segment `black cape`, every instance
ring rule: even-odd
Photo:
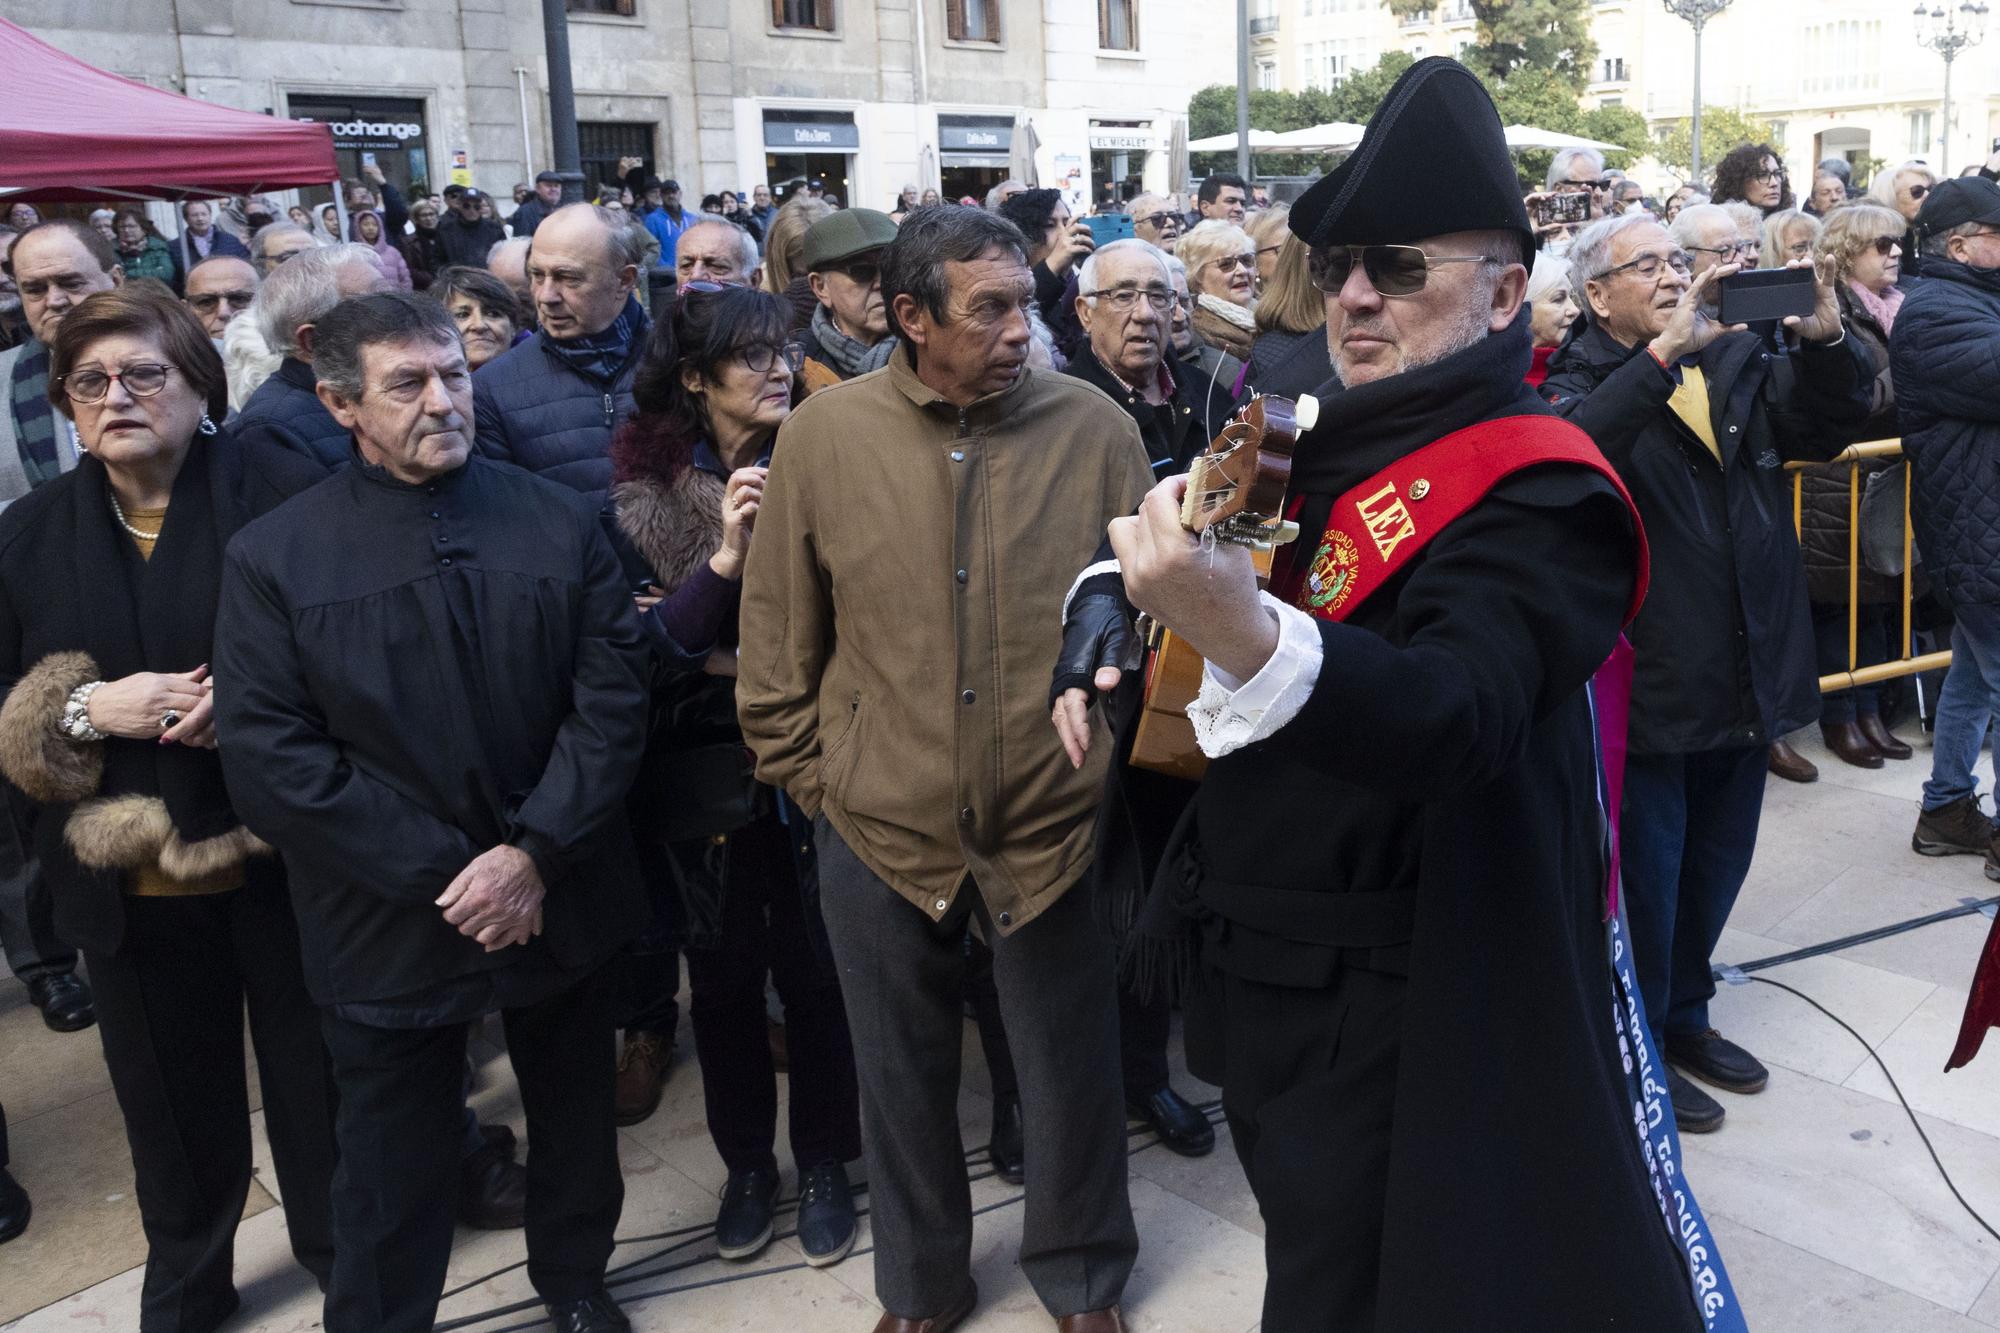
[[[1139,930],[1157,930],[1163,900],[1200,931],[1199,963],[1187,997],[1190,1070],[1222,1083],[1229,1054],[1200,1040],[1218,985],[1198,978],[1222,969],[1274,986],[1323,988],[1347,965],[1406,972],[1409,981],[1386,1199],[1378,1325],[1379,1329],[1690,1329],[1699,1327],[1684,1269],[1652,1193],[1620,1067],[1602,908],[1604,876],[1591,717],[1583,687],[1616,643],[1636,573],[1629,511],[1604,480],[1574,467],[1518,473],[1443,533],[1343,624],[1321,623],[1325,662],[1305,708],[1270,739],[1214,761],[1176,831]],[[1339,393],[1328,391],[1318,425],[1300,444],[1293,477],[1305,533],[1318,533],[1334,498],[1407,452],[1478,420],[1548,411],[1522,381],[1531,360],[1526,311],[1509,330],[1432,366]]]

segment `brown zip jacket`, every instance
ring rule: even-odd
[[[1071,769],[1050,719],[1049,695],[1067,590],[1098,549],[1110,519],[1135,511],[1152,478],[1132,419],[1092,385],[1028,368],[1009,389],[956,409],[919,380],[902,349],[885,369],[816,391],[781,428],[745,574],[740,621],[739,718],[762,780],[784,788],[808,814],[823,813],[864,864],[934,920],[946,914],[969,875],[1003,935],[1029,922],[1083,876],[1092,858],[1092,823],[1112,745],[1102,733],[1082,771]]]

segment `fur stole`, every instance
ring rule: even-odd
[[[611,494],[620,529],[651,568],[657,583],[671,595],[720,547],[723,527],[721,507],[725,491],[724,479],[688,464],[669,477],[657,471],[642,472],[614,484]]]

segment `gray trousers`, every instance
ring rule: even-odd
[[[1111,949],[1090,917],[1085,890],[1071,891],[1040,917],[1004,939],[992,928],[975,887],[968,883],[943,921],[934,923],[867,869],[823,818],[816,820],[822,907],[852,1031],[860,1089],[877,1298],[890,1314],[919,1319],[944,1311],[961,1295],[970,1275],[971,1203],[957,1110],[963,1018],[964,931],[975,912],[993,949],[995,982],[1018,1073],[1024,1123],[1026,1198],[1020,1264],[1043,1304],[1055,1318],[1117,1304],[1139,1247],[1127,1193],[1127,1146]]]

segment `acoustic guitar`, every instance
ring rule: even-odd
[[[1246,403],[1191,466],[1181,514],[1182,526],[1205,539],[1249,547],[1254,554],[1260,585],[1268,579],[1275,548],[1296,539],[1298,526],[1282,517],[1297,437],[1315,424],[1319,403],[1308,395],[1295,400],[1263,394]],[[1206,762],[1185,709],[1199,694],[1205,663],[1198,653],[1164,626],[1147,620],[1144,695],[1129,761],[1137,767],[1196,782],[1204,773]]]

